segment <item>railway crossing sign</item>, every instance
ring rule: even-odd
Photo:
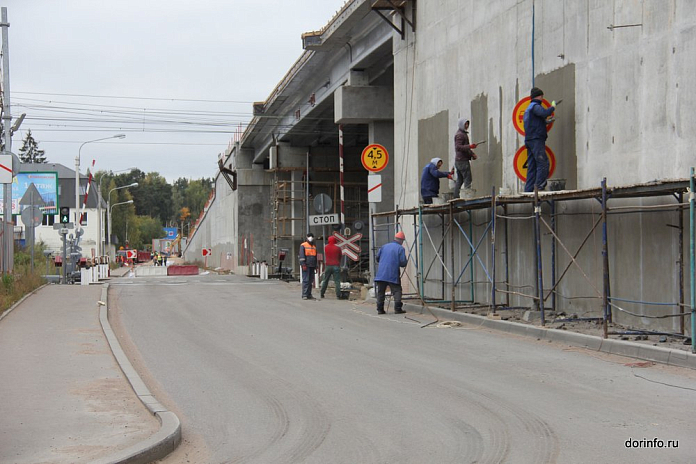
[[[359,261],[360,254],[361,248],[359,242],[362,237],[362,233],[357,233],[349,237],[344,236],[338,232],[334,232],[334,236],[336,237],[337,241],[336,245],[342,250],[342,254],[348,257],[354,261]]]

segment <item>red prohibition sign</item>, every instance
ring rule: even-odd
[[[362,163],[365,169],[372,172],[378,172],[382,170],[387,166],[389,159],[389,154],[384,146],[377,144],[371,144],[364,149],[361,156]]]

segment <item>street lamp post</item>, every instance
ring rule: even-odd
[[[125,188],[133,187],[137,187],[139,184],[136,182],[133,183],[128,185],[113,188],[109,192],[107,199],[107,213],[108,229],[107,244],[111,245],[112,225],[111,212],[113,207],[122,204],[133,203],[133,199],[126,202],[123,202],[112,205],[110,203],[110,196],[113,191]]]
[[[106,174],[111,174],[121,172],[131,171],[136,169],[135,167],[131,167],[123,170],[103,172],[99,178],[98,183],[97,181],[98,188],[97,192],[98,217],[99,232],[98,233],[98,255],[103,256],[105,251],[102,238],[104,230],[102,214],[102,204],[103,198],[101,192],[102,192],[101,183],[103,179]]]
[[[81,144],[78,150],[78,154],[75,159],[75,226],[78,230],[80,227],[80,223],[81,215],[79,211],[80,209],[79,205],[80,203],[79,196],[80,198],[80,176],[79,171],[81,154],[81,150],[83,146],[89,143],[97,142],[114,138],[122,139],[127,136],[124,134],[118,134],[112,136],[88,141]]]

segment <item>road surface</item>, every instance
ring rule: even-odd
[[[690,370],[639,363],[635,360],[464,326],[458,328],[422,327],[419,323],[397,315],[377,316],[372,304],[331,300],[301,301],[299,285],[234,276],[208,276],[122,279],[111,285],[110,302],[122,340],[158,399],[177,412],[183,423],[184,445],[168,462],[243,463],[588,463],[696,463],[695,421],[696,375]],[[413,319],[430,323],[430,316],[408,313]]]

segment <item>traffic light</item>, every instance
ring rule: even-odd
[[[62,224],[66,224],[70,222],[70,208],[68,207],[61,207],[60,210],[60,223]]]

